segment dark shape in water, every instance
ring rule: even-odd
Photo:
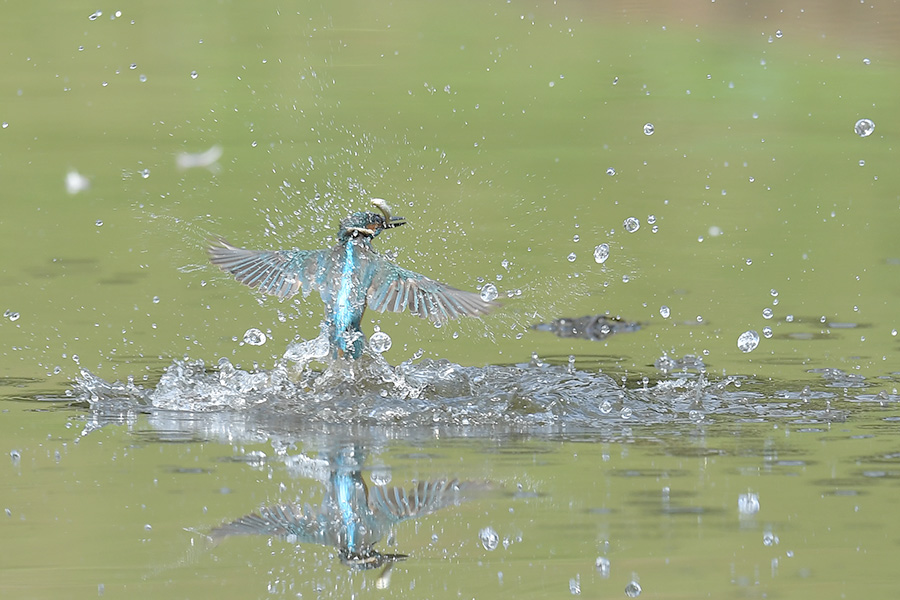
[[[483,316],[498,305],[484,300],[478,294],[457,289],[401,267],[376,253],[371,241],[384,230],[400,226],[406,222],[402,217],[393,217],[383,202],[373,202],[385,216],[369,212],[357,212],[342,220],[338,232],[338,242],[332,249],[263,251],[247,250],[233,246],[223,239],[215,240],[208,249],[211,262],[223,270],[232,274],[237,281],[283,299],[302,291],[305,295],[314,290],[319,292],[325,305],[325,321],[322,328],[327,332],[333,357],[346,356],[355,360],[362,355],[366,340],[359,325],[367,306],[378,311],[402,312],[407,309],[413,314],[440,323],[462,316]]]
[[[457,479],[422,481],[410,490],[379,485],[368,488],[361,474],[365,456],[360,446],[350,445],[339,449],[332,457],[326,454],[324,459],[310,459],[304,456],[298,463],[305,471],[325,484],[326,491],[320,507],[316,510],[308,505],[282,504],[267,507],[212,530],[208,536],[216,542],[230,535],[253,534],[267,535],[300,543],[313,543],[336,548],[342,564],[354,569],[371,569],[385,566],[384,577],[393,562],[406,559],[408,555],[380,553],[374,547],[396,523],[426,515],[445,507],[457,505],[476,493],[491,488],[487,482],[461,482]]]
[[[531,326],[535,330],[551,332],[562,338],[580,338],[595,341],[601,341],[614,334],[625,332],[632,332],[640,329],[640,323],[625,321],[618,317],[611,317],[604,315],[589,315],[578,318],[561,318],[548,323],[541,323]]]

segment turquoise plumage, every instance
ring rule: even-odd
[[[361,320],[367,307],[380,312],[402,312],[407,310],[412,314],[439,323],[462,316],[483,316],[498,305],[494,302],[483,300],[479,294],[460,290],[400,267],[377,253],[371,241],[383,231],[405,224],[404,218],[390,216],[386,208],[380,206],[385,216],[369,212],[355,213],[340,221],[337,244],[329,250],[293,250],[261,251],[238,248],[221,239],[215,241],[208,249],[211,262],[234,277],[238,281],[267,294],[287,298],[301,292],[305,295],[317,290],[325,305],[325,322],[334,357],[344,356],[355,359],[361,356],[367,340],[361,329]]]

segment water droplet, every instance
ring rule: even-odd
[[[155,296],[151,299],[154,304],[158,304],[160,301],[160,300],[159,296]]]
[[[147,531],[151,531],[152,529],[152,525],[150,524],[146,524],[145,523],[144,528]]]
[[[868,58],[864,58],[863,60],[863,64],[868,65],[871,63],[870,59]]]
[[[481,297],[485,302],[489,302],[494,300],[499,296],[498,291],[495,285],[491,283],[486,283],[482,288],[480,293]]]
[[[576,259],[576,254],[573,252],[567,256],[567,260],[570,262],[574,262]]]
[[[267,335],[257,328],[250,328],[243,334],[243,342],[252,346],[261,346],[267,342]]]
[[[99,220],[96,220],[95,224],[97,227],[101,227],[103,225],[103,221],[101,219],[97,219]]]
[[[581,595],[581,590],[579,578],[575,578],[570,578],[569,583],[569,591],[571,595]]]
[[[599,264],[603,264],[609,257],[610,253],[610,249],[608,243],[603,243],[596,246],[594,250],[593,255],[595,262]]]
[[[760,508],[758,496],[756,493],[748,492],[749,493],[739,495],[738,500],[738,510],[740,515],[750,515],[758,513]]]
[[[20,462],[21,458],[21,454],[19,450],[14,449],[9,452],[10,457],[12,462],[17,465]]]
[[[147,81],[147,77],[145,74],[141,74],[140,76],[139,74],[139,81],[142,82],[142,83]]]
[[[640,224],[639,220],[635,217],[629,217],[625,219],[623,225],[625,230],[629,233],[634,233],[640,228]]]
[[[191,79],[197,79],[198,77],[198,73],[196,70],[192,70],[190,74]]]
[[[651,123],[646,123],[643,127],[643,131],[645,135],[649,136],[653,134],[655,130],[654,125]]]
[[[665,319],[669,318],[670,314],[671,314],[670,309],[667,305],[662,305],[659,310],[659,314]]]
[[[9,312],[8,316],[9,320],[13,322],[18,320],[20,318],[20,314],[17,312]]]
[[[744,353],[748,353],[754,350],[759,345],[759,334],[754,330],[750,330],[741,334],[738,339],[737,344],[738,348]]]
[[[864,118],[859,120],[855,123],[854,129],[855,133],[861,137],[867,137],[873,133],[875,126],[874,122],[872,120]]]
[[[479,538],[484,548],[489,551],[493,551],[498,547],[500,539],[498,534],[492,527],[485,527],[479,531]]]
[[[763,309],[762,314],[765,319],[770,319],[772,318],[774,313],[772,308],[767,307]]]
[[[632,580],[626,586],[624,591],[627,597],[633,598],[640,595],[642,591],[640,584],[636,581]]]
[[[382,331],[378,331],[373,333],[369,340],[370,349],[374,352],[380,354],[389,350],[392,344],[392,340],[388,334]]]
[[[89,20],[93,21],[97,20],[101,15],[102,17],[102,10],[98,10],[88,16]]]
[[[775,35],[776,38],[780,38],[783,36],[783,32],[779,29],[780,30],[776,30]]]
[[[150,177],[150,171],[147,167],[139,172],[142,178],[146,179]]]
[[[610,574],[610,561],[606,558],[602,556],[598,556],[595,561],[595,566],[597,571],[600,576],[604,578],[608,578]]]
[[[612,176],[616,175],[616,171],[613,167],[609,167],[608,169],[607,167],[606,173],[607,175]]]
[[[859,166],[861,167],[865,166],[865,161],[861,159],[860,161],[859,159]]]
[[[770,531],[765,531],[763,535],[763,542],[764,546],[771,546],[779,544],[780,541],[777,535]]]
[[[390,483],[392,479],[392,472],[390,468],[386,467],[373,467],[373,468],[370,474],[370,478],[373,484],[379,486],[384,486]]]
[[[656,219],[655,215],[651,215],[653,214],[647,216],[647,223],[652,225],[656,223]]]

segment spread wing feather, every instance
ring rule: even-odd
[[[211,262],[222,270],[232,274],[236,280],[252,288],[258,288],[261,292],[283,298],[292,296],[300,291],[307,293],[320,287],[321,274],[324,270],[326,251],[322,250],[307,251],[303,250],[258,251],[235,247],[223,239],[217,239],[209,246],[208,251]]]
[[[408,309],[411,314],[439,323],[462,316],[484,316],[499,305],[496,303],[483,300],[479,294],[457,289],[429,278],[425,276],[399,267],[388,261],[379,257],[381,262],[368,291],[368,307],[379,312],[401,312]]]

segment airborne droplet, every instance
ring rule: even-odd
[[[758,333],[754,330],[749,330],[740,335],[737,341],[738,348],[743,352],[748,353],[754,350],[758,346],[760,339]]]
[[[379,354],[385,352],[391,348],[392,341],[389,335],[382,331],[378,331],[373,333],[369,340],[369,345],[371,350]]]
[[[867,137],[873,133],[875,126],[874,122],[866,118],[858,120],[855,124],[854,129],[855,133],[861,137]]]
[[[596,246],[594,250],[593,255],[595,262],[599,264],[603,264],[609,257],[610,253],[610,249],[608,243],[603,243]]]
[[[498,547],[500,539],[498,534],[492,527],[488,526],[480,530],[479,535],[479,539],[486,550],[491,551],[495,550]]]
[[[267,342],[267,335],[257,328],[250,328],[244,333],[243,342],[249,345],[256,346],[261,346]]]
[[[491,283],[486,283],[482,288],[480,293],[481,297],[485,302],[489,302],[494,300],[499,296],[498,291],[495,285]]]

